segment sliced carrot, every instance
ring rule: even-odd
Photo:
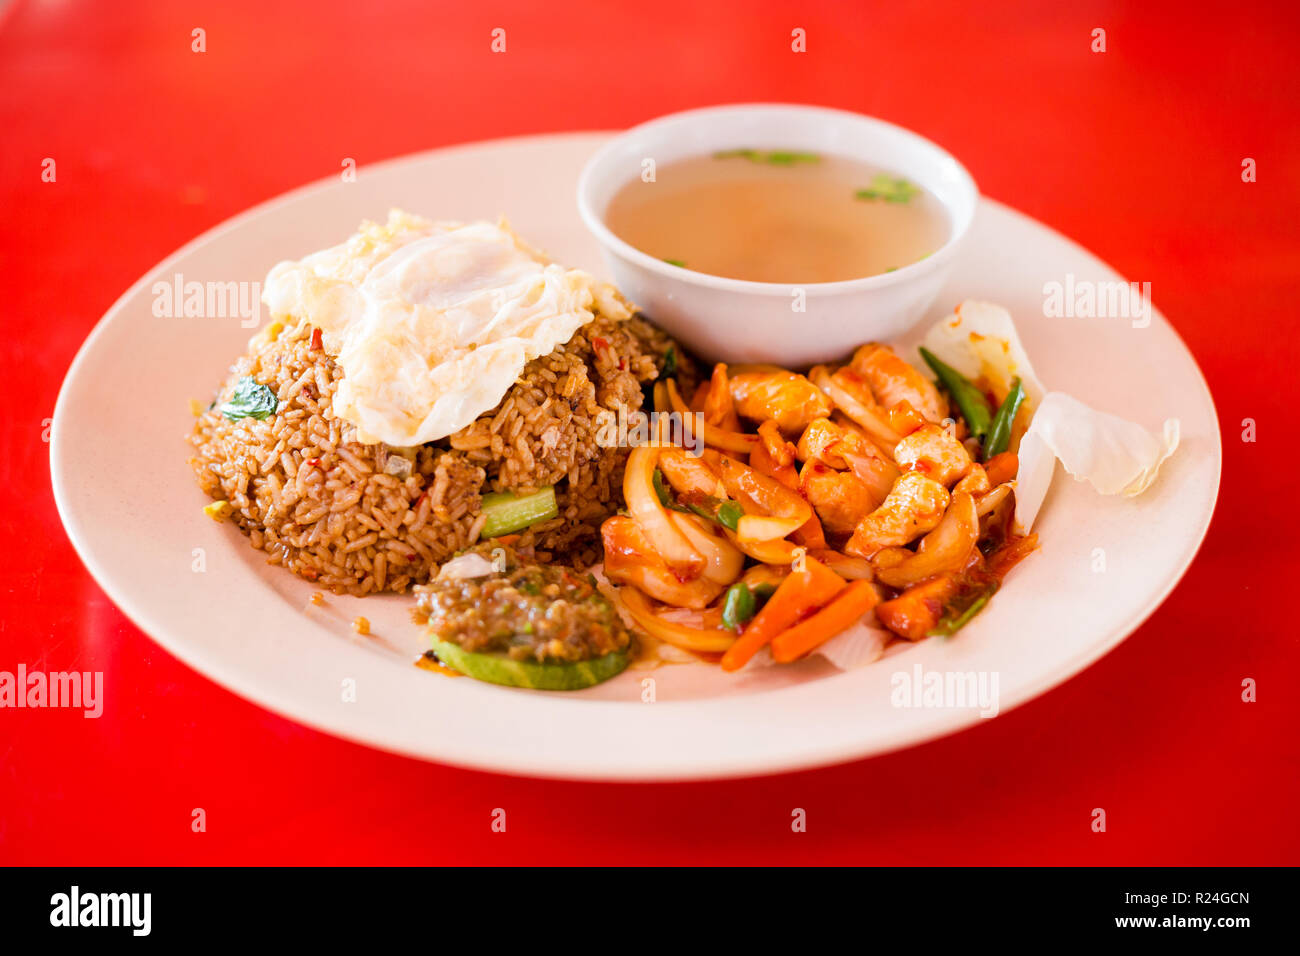
[[[989,482],[993,487],[1016,478],[1019,466],[1018,457],[1014,452],[1004,452],[990,458],[983,466]]]
[[[1000,578],[1004,577],[1012,568],[1039,547],[1037,535],[1032,533],[1026,536],[1014,536],[989,555],[987,561],[989,570]]]
[[[847,580],[865,580],[870,581],[875,579],[875,573],[871,562],[860,557],[852,556],[827,548],[813,548],[809,547],[808,554],[825,564],[832,570]]]
[[[879,596],[873,584],[864,580],[856,580],[847,585],[822,610],[775,636],[771,643],[772,656],[776,661],[784,663],[796,660],[854,624],[878,603]]]
[[[757,431],[761,440],[769,455],[777,465],[790,465],[795,461],[797,453],[795,445],[786,440],[779,426],[775,420],[768,420],[760,424]]]
[[[820,519],[814,510],[807,522],[788,536],[797,544],[808,549],[827,549],[828,545]]]
[[[682,399],[674,380],[668,379],[665,383],[668,400],[673,411],[682,416],[683,430],[689,438],[694,438],[697,432],[700,439],[707,445],[743,454],[750,453],[759,440],[757,436],[734,431],[709,425],[706,420],[695,421],[693,412]]]
[[[697,387],[690,401],[690,410],[703,413],[704,408],[704,404],[707,398],[710,386],[709,381],[703,381]],[[656,386],[662,383],[656,383]]]
[[[761,611],[757,614],[723,656],[721,666],[724,671],[735,671],[742,667],[775,636],[795,624],[808,613],[826,604],[846,586],[844,580],[816,559],[805,557],[803,570],[793,572],[783,580]]]
[[[701,409],[707,424],[732,431],[740,431],[740,423],[731,393],[726,363],[718,363],[714,368]]]
[[[876,617],[884,627],[901,637],[914,641],[922,640],[937,624],[944,611],[944,605],[959,591],[960,583],[955,575],[943,575],[908,588],[895,598],[881,603],[876,608]]]

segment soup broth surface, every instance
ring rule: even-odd
[[[764,282],[797,284],[848,280],[885,273],[920,260],[939,249],[950,235],[946,212],[937,198],[900,174],[844,157],[793,152],[743,149],[690,158],[658,167],[654,182],[635,179],[617,191],[606,211],[606,224],[617,236],[645,253],[684,268],[723,277]]]

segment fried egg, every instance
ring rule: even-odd
[[[273,321],[305,319],[323,332],[323,346],[341,365],[344,375],[335,394],[333,413],[356,427],[357,441],[409,447],[447,437],[498,405],[529,362],[565,343],[599,311],[616,319],[631,313],[612,287],[583,272],[552,263],[523,243],[504,222],[433,222],[395,210],[384,225],[367,221],[345,243],[272,268],[263,286],[263,300]]]

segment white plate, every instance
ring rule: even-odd
[[[575,177],[606,134],[573,134],[509,140],[437,151],[362,169],[356,183],[322,182],[273,200],[212,230],[161,263],[114,304],[78,354],[58,397],[50,458],[56,499],[69,536],[96,580],[135,623],[170,652],[229,689],[286,716],[343,737],[404,754],[490,770],[589,779],[681,779],[729,776],[804,768],[879,753],[951,732],[981,719],[974,709],[897,708],[891,704],[891,675],[920,665],[926,670],[996,673],[1003,713],[1075,674],[1130,634],[1172,589],[1196,552],[1213,510],[1220,473],[1220,443],[1213,403],[1195,361],[1161,315],[1143,330],[1121,319],[1045,319],[1042,284],[1070,273],[1078,280],[1119,278],[1095,257],[1041,225],[992,201],[983,201],[965,254],[932,317],[966,297],[987,298],[1010,307],[1043,382],[1153,427],[1170,414],[1182,418],[1182,445],[1152,488],[1139,499],[1103,498],[1059,472],[1036,527],[1043,547],[1014,571],[991,605],[955,639],[902,647],[869,668],[842,674],[820,661],[732,676],[703,663],[630,671],[597,688],[574,694],[521,691],[433,674],[411,666],[421,646],[404,597],[336,598],[320,609],[308,606],[312,585],[266,563],[233,526],[210,521],[188,465],[189,398],[208,400],[251,333],[235,319],[155,318],[152,285],[180,274],[188,281],[260,281],[274,262],[338,242],[364,218],[382,217],[391,205],[441,219],[508,216],[523,235],[564,262],[598,270],[598,248],[580,224],[574,201]],[[374,637],[359,638],[348,625],[360,613],[371,619]],[[654,679],[654,703],[642,701],[646,678]]]

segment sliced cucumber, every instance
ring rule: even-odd
[[[509,686],[546,690],[577,690],[593,686],[615,676],[627,667],[630,660],[626,651],[615,651],[589,661],[575,662],[556,662],[518,661],[499,653],[479,653],[466,651],[457,645],[429,633],[433,652],[442,663],[466,675],[482,681]]]
[[[558,507],[553,486],[546,486],[529,495],[518,496],[510,492],[499,492],[483,496],[480,510],[487,518],[481,533],[482,538],[491,538],[517,531],[558,515]]]

